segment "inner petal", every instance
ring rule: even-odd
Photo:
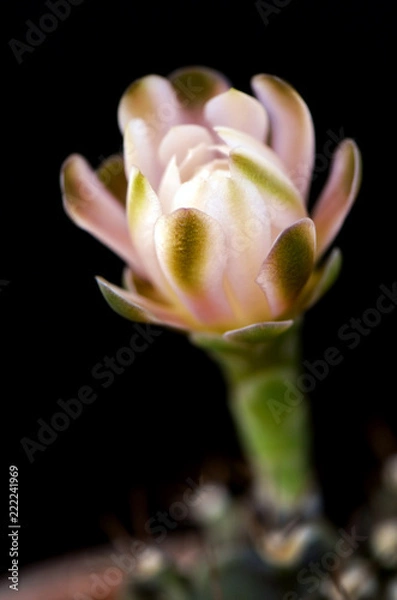
[[[159,158],[164,167],[174,155],[178,164],[180,164],[186,156],[189,150],[201,144],[210,145],[213,143],[213,139],[209,131],[205,128],[197,125],[190,124],[172,127],[164,137],[159,147]]]
[[[165,170],[158,189],[158,195],[164,214],[168,214],[171,210],[173,200],[177,192],[181,185],[181,179],[179,170],[176,161],[175,154],[169,162]]]
[[[213,127],[218,126],[223,126],[230,127],[250,135],[262,142],[266,139],[268,128],[268,118],[265,109],[257,99],[233,88],[209,100],[205,106],[204,113],[207,120]]]

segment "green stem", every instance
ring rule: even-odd
[[[203,347],[218,363],[223,371],[228,388],[230,408],[243,449],[252,471],[255,493],[258,499],[265,502],[279,514],[300,510],[312,492],[312,479],[310,455],[311,449],[311,430],[310,415],[307,399],[298,388],[300,357],[300,322],[293,327],[269,342],[258,344],[236,344],[225,342],[222,338],[207,340],[203,338],[194,341]]]

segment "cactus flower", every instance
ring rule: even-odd
[[[132,320],[162,324],[185,331],[221,334],[228,340],[264,339],[287,328],[330,287],[337,274],[340,262],[339,250],[327,252],[355,199],[360,185],[360,153],[354,141],[346,138],[335,150],[328,178],[312,212],[308,212],[308,199],[315,155],[314,129],[310,113],[304,101],[288,83],[271,75],[259,74],[252,78],[253,96],[234,89],[223,75],[211,69],[195,67],[178,70],[166,78],[152,74],[135,81],[124,93],[118,106],[118,120],[123,139],[123,154],[110,157],[95,172],[81,155],[71,155],[62,166],[61,182],[66,212],[75,222],[117,253],[126,265],[122,287],[98,277],[98,282],[104,297],[117,312]]]

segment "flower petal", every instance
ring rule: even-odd
[[[230,151],[229,159],[230,161],[230,170],[233,177],[242,179],[247,182],[249,182],[260,191],[268,208],[273,224],[276,229],[281,230],[287,227],[300,218],[307,216],[306,210],[303,204],[299,193],[289,179],[268,160],[254,151],[244,147],[236,147]]]
[[[359,149],[353,140],[347,138],[338,147],[334,155],[329,178],[313,210],[313,219],[317,229],[318,249],[318,255],[322,255],[331,243],[339,231],[357,195],[361,181],[361,157]]]
[[[207,102],[204,108],[204,115],[206,119],[213,127],[218,126],[222,126],[229,127],[247,134],[262,142],[266,139],[268,128],[268,118],[265,110],[260,102],[251,96],[232,88],[227,91],[216,96]]]
[[[122,285],[124,289],[138,294],[143,297],[158,303],[166,305],[169,304],[168,299],[163,296],[158,288],[149,281],[138,277],[129,267],[124,267],[122,275]]]
[[[226,77],[221,73],[215,70],[206,67],[198,66],[193,66],[179,69],[171,73],[168,77],[175,91],[184,115],[184,122],[189,123],[206,124],[202,111],[205,104],[209,99],[225,91],[230,88],[230,83]]]
[[[235,181],[226,170],[214,170],[207,178],[200,173],[195,177],[181,186],[175,196],[173,205],[175,209],[184,207],[199,209],[216,220],[221,225],[225,238],[227,256],[226,275],[228,283],[227,290],[230,302],[234,310],[237,322],[264,319],[269,313],[265,296],[255,283],[255,279],[271,246],[270,220],[267,208],[257,188],[247,186],[243,180]]]
[[[169,160],[175,155],[177,163],[180,164],[187,154],[190,149],[200,144],[213,145],[213,139],[210,133],[206,128],[193,124],[173,126],[164,137],[159,147],[159,157],[162,165],[168,164]]]
[[[283,161],[292,180],[301,193],[303,198],[307,198],[313,169],[315,148],[315,139],[313,123],[308,107],[296,90],[286,82],[272,75],[259,74],[252,78],[252,87],[257,97],[263,104],[269,116],[270,124],[271,146]]]
[[[261,344],[272,340],[276,337],[283,333],[293,325],[294,321],[292,320],[285,320],[287,321],[267,322],[253,324],[239,329],[227,331],[222,335],[226,339],[235,342],[247,344]]]
[[[216,150],[212,147],[205,143],[203,143],[191,149],[190,148],[185,158],[179,166],[180,177],[182,182],[186,182],[193,177],[197,169],[205,164],[210,162],[216,158]]]
[[[127,191],[128,183],[125,174],[123,156],[116,154],[118,155],[113,155],[107,158],[101,163],[96,172],[99,179],[108,190],[121,204],[124,208],[126,203]]]
[[[334,248],[328,257],[321,265],[316,268],[303,288],[295,304],[295,309],[297,313],[299,313],[309,308],[319,301],[324,294],[329,290],[336,280],[340,272],[342,263],[342,254],[338,248]]]
[[[173,327],[184,328],[189,326],[175,313],[173,309],[156,303],[131,291],[127,291],[107,281],[101,277],[97,277],[96,279],[100,289],[105,299],[111,308],[117,313],[123,317],[136,322],[147,322],[165,324]]]
[[[181,116],[179,103],[176,94],[172,85],[166,78],[156,75],[149,75],[133,82],[125,91],[120,101],[118,108],[118,120],[121,133],[123,134],[130,120],[135,118],[142,119],[146,122],[154,133],[158,134],[162,134],[173,125],[180,122]]]
[[[125,172],[128,178],[132,168],[138,168],[149,181],[154,188],[158,186],[162,171],[158,155],[158,146],[159,140],[157,135],[143,119],[131,119],[125,129],[124,140],[124,156]]]
[[[63,164],[61,170],[61,186],[65,210],[76,224],[93,235],[104,244],[109,247],[140,274],[138,258],[131,242],[123,207],[101,182],[85,159],[79,155],[71,155]]]
[[[158,188],[158,195],[162,208],[164,214],[168,214],[171,210],[173,200],[181,184],[181,179],[179,170],[177,166],[175,156],[173,156],[169,162],[165,170]]]
[[[209,325],[221,325],[227,322],[231,322],[232,314],[230,307],[227,302],[223,287],[224,271],[226,263],[225,241],[222,229],[215,219],[196,209],[179,209],[168,215],[163,215],[158,221],[155,228],[155,240],[158,258],[162,268],[169,282],[182,301],[198,319]]]
[[[286,174],[285,168],[279,157],[271,148],[250,135],[229,127],[217,126],[213,129],[221,139],[228,147],[232,149],[240,146],[245,147],[254,151],[274,164],[278,169]]]
[[[166,295],[170,292],[170,288],[166,281],[159,265],[154,242],[154,230],[156,222],[162,214],[161,206],[158,198],[148,181],[137,168],[132,168],[129,182],[127,198],[127,217],[129,229],[133,243],[147,278]]]
[[[312,273],[315,257],[315,229],[313,221],[307,217],[297,222],[281,233],[275,241],[265,261],[257,278],[257,282],[266,294],[274,318],[278,318],[289,308],[300,292]]]

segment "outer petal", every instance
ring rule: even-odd
[[[292,320],[288,320],[284,321],[258,323],[234,330],[227,331],[223,335],[224,338],[230,341],[251,344],[253,343],[258,344],[265,343],[272,340],[279,335],[283,333],[293,325],[294,321]]]
[[[205,124],[205,120],[202,112],[205,104],[209,99],[225,91],[230,88],[230,83],[224,75],[217,71],[206,67],[198,66],[191,66],[174,71],[168,77],[177,95],[184,117],[184,123],[190,123]]]
[[[286,82],[273,76],[260,74],[252,78],[252,86],[256,95],[266,108],[270,121],[271,137],[270,144],[283,161],[292,180],[301,193],[303,198],[307,197],[309,189],[314,161],[315,145],[315,139],[313,123],[308,107],[298,93]]]
[[[97,277],[96,279],[100,289],[106,301],[113,310],[125,318],[138,322],[149,322],[169,325],[174,327],[183,328],[188,328],[190,324],[185,322],[177,315],[173,309],[154,302],[131,291],[127,291],[115,285],[110,283],[101,277]]]
[[[289,226],[295,221],[307,215],[305,208],[302,203],[299,193],[287,177],[268,160],[255,152],[244,147],[238,147],[230,150],[230,169],[233,177],[240,179],[256,187],[261,193],[268,209],[274,226],[279,230]]]
[[[294,320],[257,323],[249,326],[234,330],[227,331],[221,335],[208,332],[196,332],[190,335],[193,343],[210,352],[214,351],[218,353],[241,356],[242,348],[247,345],[253,345],[267,343],[283,333],[293,325]]]
[[[315,258],[315,229],[314,224],[310,219],[306,218],[297,222],[281,233],[274,243],[260,271],[257,282],[267,295],[272,314],[276,318],[283,314],[292,304],[308,280],[312,272]]]
[[[222,126],[229,127],[247,134],[264,143],[268,130],[268,118],[266,112],[260,102],[251,96],[232,88],[227,91],[213,98],[206,103],[204,110],[204,115],[206,119],[213,127],[218,126]]]
[[[196,209],[179,209],[168,215],[161,217],[157,223],[155,230],[155,240],[158,258],[162,268],[168,280],[182,301],[198,319],[209,325],[219,325],[223,323],[232,322],[233,315],[227,302],[223,287],[224,271],[226,262],[225,241],[222,230],[216,220]]]
[[[339,275],[342,263],[342,256],[340,251],[338,248],[334,248],[323,264],[316,268],[303,288],[295,304],[295,312],[298,314],[314,305],[330,288],[332,286]]]
[[[313,219],[317,229],[318,255],[323,254],[338,233],[357,195],[361,181],[361,156],[358,148],[353,140],[347,139],[340,144],[335,152],[329,178],[313,210]]]
[[[125,174],[123,157],[120,155],[112,155],[104,160],[96,171],[98,178],[108,190],[121,204],[124,208],[126,203],[127,191],[128,183]]]
[[[134,118],[143,119],[150,127],[154,133],[161,134],[174,124],[181,122],[180,106],[174,88],[166,78],[156,75],[148,75],[132,83],[123,94],[118,107],[118,120],[120,129],[123,134],[129,121]]]
[[[133,267],[138,273],[142,273],[137,255],[131,242],[124,210],[120,203],[113,197],[98,178],[85,159],[78,155],[71,155],[63,164],[61,170],[61,185],[65,210],[77,225],[89,232],[119,255],[124,260]]]

